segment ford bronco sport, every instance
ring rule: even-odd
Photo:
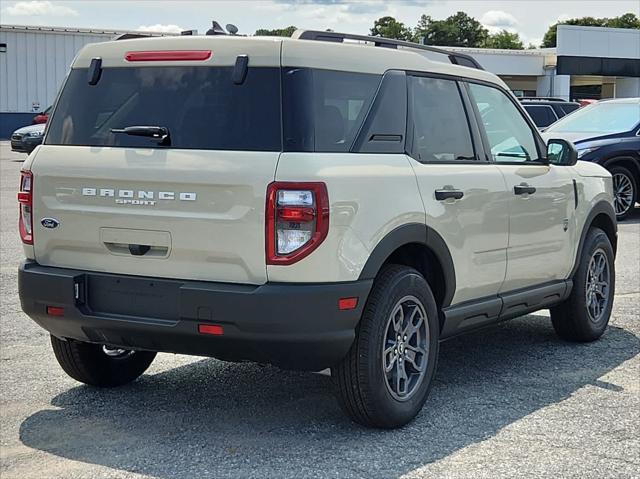
[[[270,363],[285,368],[314,371],[330,368],[340,404],[349,416],[363,425],[392,429],[408,422],[423,408],[435,373],[440,340],[540,309],[551,308],[551,321],[561,339],[590,342],[603,334],[609,320],[614,294],[614,259],[617,235],[610,174],[598,165],[579,162],[570,142],[550,139],[546,146],[533,123],[503,82],[467,56],[398,41],[329,32],[299,31],[292,39],[194,36],[130,39],[85,46],[76,57],[55,106],[43,142],[25,162],[21,175],[19,228],[26,258],[18,272],[22,309],[51,334],[52,348],[61,367],[74,379],[95,386],[118,386],[134,380],[145,371],[159,351]]]

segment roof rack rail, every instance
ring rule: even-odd
[[[466,54],[451,51],[427,45],[381,37],[342,33],[330,31],[300,30],[296,30],[291,38],[297,39],[322,41],[342,43],[346,40],[353,40],[372,43],[377,47],[382,47],[396,49],[399,47],[420,50],[445,55],[452,64],[484,70],[482,66],[471,56]]]
[[[550,101],[567,102],[565,99],[557,97],[549,97],[539,96],[541,97],[533,96],[525,96],[521,97],[518,97],[519,100],[525,100],[529,101],[534,100]]]
[[[132,39],[143,38],[149,38],[153,36],[153,35],[141,33],[140,34],[136,33],[125,33],[120,35],[114,39],[115,41]]]

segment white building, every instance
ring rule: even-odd
[[[126,31],[25,26],[0,25],[0,138],[7,138],[18,127],[30,124],[35,113],[44,110],[52,104],[71,64],[77,52],[86,44],[111,40],[121,35],[134,32]]]
[[[640,30],[559,25],[557,32],[557,48],[529,50],[502,50],[455,48],[449,48],[470,54],[487,70],[499,75],[518,96],[549,96],[567,99],[587,98],[640,97]]]
[[[530,50],[508,50],[449,48],[473,55],[485,69],[499,75],[518,96],[550,96],[568,99],[585,98],[640,97],[640,30],[560,25],[557,31],[557,48]],[[126,31],[2,25],[0,29],[0,138],[7,138],[14,129],[30,123],[35,112],[44,110],[53,103],[57,92],[76,53],[84,44],[109,40],[130,32]]]

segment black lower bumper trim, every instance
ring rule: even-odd
[[[348,351],[354,339],[355,331],[373,280],[344,283],[310,284],[270,283],[258,286],[126,276],[43,266],[26,260],[19,267],[19,291],[22,308],[34,321],[57,337],[109,345],[115,347],[208,356],[231,361],[247,360],[274,364],[287,369],[318,370],[335,365]],[[223,326],[224,334],[220,336],[198,334],[198,324],[215,324]],[[352,310],[338,310],[338,300],[344,297],[358,297],[357,307]],[[47,306],[64,307],[64,316],[47,315]]]

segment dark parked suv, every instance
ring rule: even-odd
[[[580,103],[566,101],[558,98],[528,97],[521,98],[521,103],[536,125],[539,129],[543,129],[570,113],[580,108]]]
[[[640,98],[628,98],[601,101],[588,106],[550,126],[543,135],[544,139],[561,138],[574,142],[579,159],[600,164],[612,174],[614,191],[614,207],[618,221],[626,219],[632,212],[636,203],[640,198],[638,191],[640,184]]]

